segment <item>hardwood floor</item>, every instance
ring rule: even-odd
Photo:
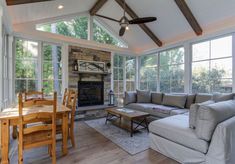
[[[130,155],[126,152],[96,131],[88,126],[83,122],[75,122],[75,134],[76,148],[72,148],[71,143],[69,146],[69,152],[67,156],[61,156],[61,142],[57,143],[57,164],[68,164],[72,163],[87,164],[176,164],[178,163],[168,158],[157,152],[150,149],[140,153],[133,156]],[[43,148],[34,149],[27,151],[25,151],[24,156],[24,164],[28,163],[39,164],[47,164],[51,163],[51,159],[47,153],[47,147],[41,147]],[[13,164],[17,163],[17,148],[11,160]]]

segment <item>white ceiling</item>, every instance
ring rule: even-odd
[[[164,43],[173,38],[187,33],[191,33],[196,36],[183,15],[178,8],[174,1],[175,0],[126,0],[127,4],[136,12],[139,17],[152,16],[158,17],[156,22],[148,23],[147,25],[160,40]],[[54,1],[28,4],[12,6],[8,7],[12,18],[13,24],[15,24],[45,19],[71,14],[89,11],[90,8],[95,4],[96,0],[56,0]],[[235,17],[234,7],[235,9],[235,0],[186,0],[189,7],[203,29],[208,25],[230,18]],[[127,31],[123,38],[129,45],[131,47],[136,50],[144,50],[153,48],[158,46],[136,25],[131,25],[129,31]],[[102,7],[98,13],[107,16],[112,17],[116,19],[120,19],[123,13],[123,11],[119,5],[113,0],[108,0],[108,2]],[[117,23],[103,19],[102,20],[111,27],[114,32],[118,33],[120,27]],[[60,4],[64,5],[64,9],[59,11],[56,7]]]

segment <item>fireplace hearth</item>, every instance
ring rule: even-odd
[[[78,81],[78,107],[86,106],[99,105],[103,105],[104,103],[104,82],[102,81]]]

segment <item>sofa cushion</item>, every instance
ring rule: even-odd
[[[234,95],[233,93],[227,94],[215,93],[217,94],[214,94],[212,99],[216,102],[226,101],[231,100],[233,99]]]
[[[124,105],[126,105],[132,103],[136,103],[137,101],[137,96],[136,92],[132,91],[133,92],[125,92]]]
[[[234,116],[235,116],[235,102],[234,100],[230,100],[228,101],[224,101],[208,105],[201,105],[198,111],[198,118],[196,121],[196,133],[198,137],[207,141],[210,141],[213,133],[217,125],[218,124]]]
[[[137,90],[137,103],[150,103],[151,101],[151,95],[150,91],[147,91]]]
[[[201,103],[212,99],[212,95],[210,94],[198,93],[197,95],[196,93],[195,103]]]
[[[192,149],[199,151],[203,153],[206,153],[208,149],[208,142],[198,138],[196,135],[194,130],[190,128],[188,128],[188,116],[186,115],[175,115],[177,116],[173,116],[158,120],[151,122],[149,126],[149,129],[151,133],[155,134],[171,141],[179,144]]]
[[[176,110],[172,110],[170,113],[171,116],[175,115],[182,114],[189,112],[189,110],[187,109],[178,109]]]
[[[189,127],[195,129],[196,127],[197,114],[199,109],[201,105],[207,105],[215,103],[213,100],[208,100],[210,101],[206,101],[202,103],[198,103],[191,105],[189,113]]]
[[[151,102],[155,104],[161,104],[162,103],[163,93],[152,92],[151,95]]]
[[[196,94],[191,94],[187,95],[187,98],[185,108],[190,109],[190,106],[195,103]]]
[[[177,107],[182,108],[186,107],[185,106],[187,96],[185,95],[174,95],[166,94],[163,96],[163,100],[162,104],[164,105]]]
[[[174,107],[159,105],[154,104],[150,103],[131,103],[133,104],[129,104],[126,106],[125,107],[130,109],[146,112],[154,116],[162,118],[164,117],[168,117],[170,114],[171,110],[175,110],[179,108]]]

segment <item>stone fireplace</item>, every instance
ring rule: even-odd
[[[79,60],[91,62],[93,62],[91,61],[104,63],[106,65],[107,63],[111,63],[111,52],[104,51],[87,48],[85,48],[74,46],[69,46],[69,78],[68,82],[69,84],[69,88],[78,90],[78,111],[84,107],[89,106],[95,106],[99,105],[108,104],[108,94],[111,88],[111,74],[105,73],[95,73],[85,72],[73,71],[74,61]],[[108,70],[104,70],[105,72]]]

